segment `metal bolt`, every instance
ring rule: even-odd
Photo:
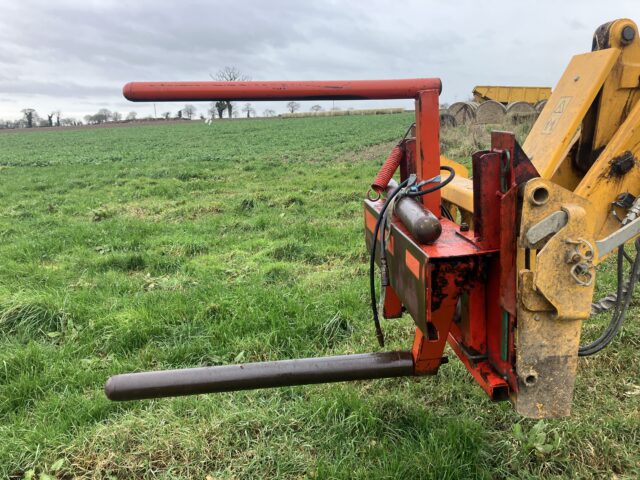
[[[536,314],[535,314],[533,318],[536,321],[540,321],[541,319],[540,315]]]
[[[470,228],[468,224],[463,222],[463,223],[460,224],[460,231],[463,232],[468,232]]]
[[[580,76],[575,76],[574,78],[574,82],[577,82],[580,78]]]
[[[622,29],[621,36],[621,40],[623,44],[629,44],[635,37],[635,31],[632,26],[627,25]]]

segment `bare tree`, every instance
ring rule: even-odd
[[[245,103],[245,104],[242,109],[242,111],[246,113],[248,119],[249,118],[250,118],[252,114],[255,115],[255,110],[252,106],[251,103]]]
[[[263,112],[263,116],[268,117],[273,117],[277,114],[276,113],[273,109],[265,109]]]
[[[126,117],[126,120],[133,121],[131,120],[136,120],[137,114],[137,112],[133,111],[132,111],[128,113]]]
[[[300,109],[300,104],[294,101],[289,101],[286,106],[290,113],[294,113],[296,111]]]
[[[185,104],[185,105],[182,110],[185,116],[190,120],[191,120],[193,116],[196,112],[196,108],[194,105],[190,104]]]
[[[177,119],[182,119],[182,114],[183,114],[182,110],[178,110],[176,116]]]
[[[53,125],[53,120],[54,114],[53,112],[49,114],[47,114],[47,125],[48,127],[52,127]]]
[[[122,119],[122,114],[119,114],[121,113],[116,111],[112,113],[111,116],[112,121],[117,122],[121,121]]]
[[[321,105],[317,104],[315,105],[313,105],[310,109],[312,112],[317,113],[323,110]]]
[[[216,79],[223,81],[245,81],[250,79],[240,71],[240,70],[233,66],[226,66],[220,69],[216,75]]]
[[[62,126],[61,125],[61,112],[60,110],[56,110],[54,113],[55,117],[55,125],[58,127]]]
[[[161,114],[162,118],[165,118],[163,119],[168,120],[170,118],[171,114],[171,112],[170,111],[166,111]]]
[[[225,66],[224,68],[218,71],[214,79],[222,81],[246,81],[250,79],[239,71],[236,67],[231,66]],[[225,101],[226,108],[228,113],[228,117],[232,119],[234,106],[233,102],[229,101]]]
[[[232,101],[228,101],[226,102],[227,106],[228,117],[238,118],[239,114],[237,110],[237,103]]]
[[[96,123],[103,123],[109,121],[112,117],[112,113],[109,109],[103,108],[102,108],[93,116]]]
[[[23,113],[27,128],[32,128],[34,120],[37,116],[35,109],[30,108],[26,108],[21,111]]]
[[[215,103],[215,107],[217,111],[219,119],[223,118],[224,111],[227,109],[227,102],[225,101],[216,101]]]

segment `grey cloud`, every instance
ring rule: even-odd
[[[114,91],[113,87],[79,85],[74,83],[47,81],[40,81],[28,80],[24,81],[12,80],[0,80],[0,90],[8,94],[18,95],[49,95],[57,97],[78,98],[93,98],[103,96],[113,95]]]
[[[463,0],[454,2],[407,0],[401,3],[378,0],[343,2],[335,0],[203,1],[138,0],[130,2],[115,0],[68,0],[46,1],[24,0],[5,5],[0,23],[0,95],[16,102],[0,101],[0,117],[20,115],[16,105],[37,100],[44,110],[54,108],[89,113],[98,103],[122,110],[121,85],[132,80],[206,79],[225,65],[234,65],[255,79],[297,79],[394,78],[439,75],[444,81],[443,102],[467,97],[475,83],[554,84],[571,55],[588,50],[591,32],[602,22],[634,13],[634,0],[616,2],[582,1],[578,10],[571,2],[547,1],[523,3]],[[149,109],[149,105],[131,104],[129,109]],[[161,111],[175,105],[158,106]]]

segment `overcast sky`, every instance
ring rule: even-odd
[[[226,65],[235,66],[254,80],[336,79],[377,79],[439,76],[443,82],[442,103],[466,99],[475,84],[554,85],[573,54],[590,51],[592,33],[599,24],[625,16],[640,22],[640,0],[522,1],[463,0],[459,1],[293,0],[234,1],[212,0],[48,0],[3,0],[0,21],[0,118],[17,118],[24,107],[34,108],[42,115],[59,108],[65,116],[81,117],[104,107],[126,113],[134,109],[142,116],[154,113],[153,104],[133,104],[123,99],[120,88],[128,81],[176,80],[206,80]],[[398,100],[386,102],[340,102],[339,107],[409,106]],[[253,104],[260,114],[266,107],[284,112],[284,104]],[[157,104],[157,113],[180,108],[179,104]],[[197,104],[200,113],[206,111],[206,104]]]

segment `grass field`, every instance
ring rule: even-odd
[[[412,120],[409,114],[377,116],[264,120],[124,128],[0,133],[0,477],[109,478],[434,478],[640,478],[640,328],[638,304],[635,300],[622,335],[603,354],[581,361],[572,418],[542,422],[520,419],[508,403],[491,403],[455,357],[434,377],[301,387],[118,404],[107,401],[101,389],[108,376],[121,372],[372,351],[378,350],[370,318],[361,201],[379,164]],[[443,132],[444,152],[461,160],[488,141],[486,128],[458,128]],[[392,349],[409,347],[413,323],[407,318],[383,323]],[[586,335],[594,337],[608,319],[604,316],[586,324]],[[611,289],[612,274],[607,270],[598,285],[599,294]]]

